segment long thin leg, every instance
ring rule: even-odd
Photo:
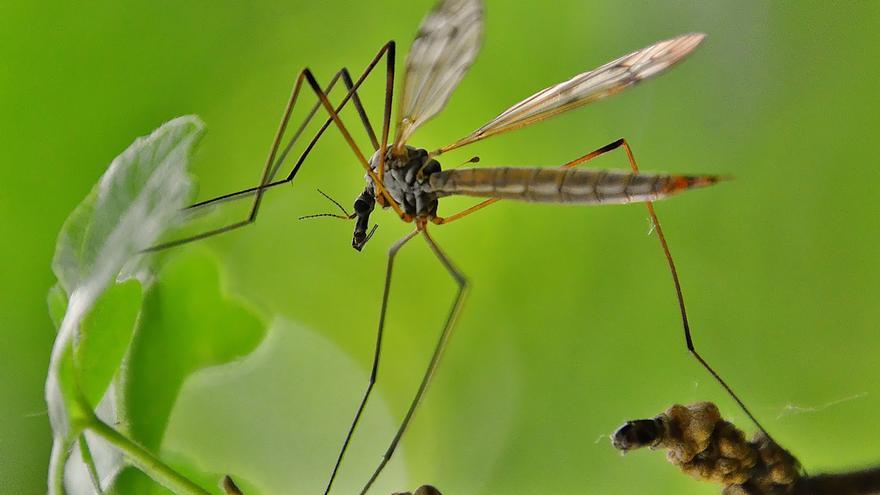
[[[300,155],[288,176],[280,180],[274,180],[278,170],[283,163],[319,108],[321,108],[322,104],[319,100],[313,106],[302,123],[283,149],[278,155],[269,174],[267,183],[218,196],[187,206],[188,211],[215,205],[227,201],[240,199],[253,195],[259,191],[268,189],[291,182],[302,164],[332,121],[332,118],[328,118]],[[333,77],[324,92],[329,94],[341,77],[350,94],[373,145],[374,150],[378,149],[378,142],[373,128],[367,116],[347,68],[343,68]],[[337,112],[341,111],[347,102],[346,98],[336,108]],[[366,70],[372,70],[372,66]]]
[[[348,99],[361,85],[384,55],[386,59],[386,65],[387,71],[391,73],[391,77],[393,81],[394,64],[396,51],[396,45],[394,41],[388,41],[382,48],[370,63],[361,76],[354,84],[349,93],[337,109],[337,114],[341,106],[346,103]],[[292,179],[300,168],[304,159],[302,157],[297,162],[288,176],[288,180]],[[334,119],[331,111],[331,116],[325,122],[321,128],[320,133],[323,133]],[[310,150],[316,143],[315,138],[307,147],[306,151]],[[386,97],[386,106],[390,104],[390,99]],[[371,129],[370,134],[374,140],[374,134]],[[319,103],[326,105],[324,99]],[[383,138],[383,142],[388,140]]]
[[[364,155],[357,147],[346,127],[330,103],[328,98],[324,95],[310,70],[306,69],[303,73],[307,82],[317,94],[329,114],[347,142],[355,153],[360,163],[372,180],[377,193],[385,198],[385,204],[392,207],[401,219],[408,218],[400,208],[396,201],[393,200],[390,195],[385,189],[382,183]]]
[[[303,123],[279,155],[270,174],[268,183],[219,196],[191,205],[188,209],[199,208],[234,199],[251,195],[262,189],[267,189],[291,182],[308,155],[322,135],[333,121],[333,117],[328,117],[322,126],[304,150],[285,179],[273,181],[276,172],[287,156],[314,114],[324,104],[319,100],[312,108]],[[375,150],[379,147],[375,133],[366,115],[356,91],[371,72],[383,55],[387,55],[387,66],[393,80],[395,45],[393,41],[385,45],[375,57],[364,71],[358,81],[352,84],[347,69],[343,68],[332,80],[325,92],[329,94],[335,82],[341,74],[350,92],[336,108],[336,113],[340,112],[350,97],[353,99]]]
[[[664,233],[653,206],[652,202],[645,202],[646,206],[662,247],[673,281],[680,312],[687,350],[713,377],[739,406],[748,417],[768,438],[772,438],[735,392],[695,349],[691,332],[679,276]],[[639,172],[632,150],[626,140],[622,138],[565,164],[560,168],[573,168],[597,157],[622,147],[626,154],[632,168],[635,173]],[[464,217],[500,200],[499,198],[490,198],[462,211],[448,217],[435,219],[434,222],[440,224],[446,224]]]
[[[329,95],[337,81],[341,78],[352,97],[352,101],[370,138],[374,150],[378,148],[378,144],[375,132],[368,118],[353,81],[347,68],[342,68],[331,80],[324,92]],[[290,139],[284,149],[278,156],[269,175],[268,182],[272,181],[289,153],[322,104],[319,100],[313,106],[301,125]],[[311,145],[306,148],[309,152],[332,120],[329,117],[313,139]],[[348,101],[343,101],[337,108],[338,113]],[[304,151],[297,162],[301,162],[308,153]]]
[[[406,414],[380,463],[362,490],[360,495],[365,495],[368,490],[378,477],[394,453],[412,418],[439,364],[441,357],[451,335],[452,330],[463,305],[467,293],[468,283],[463,273],[458,270],[429,235],[424,225],[420,226],[422,234],[431,250],[458,285],[458,289],[450,311],[422,380]]]
[[[265,164],[260,184],[255,190],[256,194],[251,211],[247,219],[229,224],[224,226],[191,236],[159,244],[146,249],[145,252],[151,252],[169,248],[227,232],[250,224],[254,222],[268,179],[272,170],[276,154],[301,88],[303,79],[304,70],[297,78],[291,94],[286,105],[280,124],[277,130]],[[207,201],[199,206],[206,206],[214,201]]]
[[[393,90],[395,70],[394,63],[395,58],[394,53],[395,46],[391,45],[386,72],[386,86],[382,132],[382,139],[380,149],[378,173],[379,180],[382,184],[384,173],[385,163],[390,127],[390,122],[393,100]]]
[[[227,232],[253,223],[258,213],[263,193],[269,188],[284,184],[292,181],[302,164],[330,123],[335,122],[365,167],[369,169],[362,154],[353,141],[339,118],[338,113],[350,99],[354,98],[371,139],[375,140],[375,134],[366,117],[356,92],[384,55],[394,56],[394,41],[383,46],[349,90],[344,99],[335,109],[331,106],[324,91],[319,87],[308,69],[304,69],[297,78],[267,159],[262,178],[258,186],[227,194],[192,205],[188,209],[198,208],[250,195],[256,196],[248,218],[219,228],[188,237],[160,244],[147,249],[146,252],[161,250]],[[318,105],[324,105],[330,115],[300,156],[289,175],[285,179],[271,182],[272,177],[313,115]],[[319,102],[313,109],[285,148],[276,162],[279,146],[304,79],[309,80],[309,84],[318,96]],[[345,81],[348,72],[344,68],[337,76],[342,75]]]
[[[377,143],[375,134],[361,106],[356,92],[384,54],[386,58],[386,97],[383,124],[383,130],[382,149],[387,145],[388,130],[390,123],[390,109],[392,102],[393,80],[394,80],[395,42],[389,41],[374,58],[357,81],[353,85],[349,84],[346,76],[347,72],[343,75],[350,92],[336,108],[335,113],[337,114],[347,102],[349,97],[353,97],[359,113],[372,141],[374,150],[381,148]],[[261,189],[266,189],[290,182],[295,176],[308,154],[326,129],[335,120],[332,115],[324,123],[316,135],[306,147],[293,167],[287,178],[222,196],[217,198],[193,205],[193,207],[198,207],[244,195],[252,194]],[[303,124],[279,156],[275,167],[275,171],[288,154],[295,140],[306,124]],[[322,99],[313,108],[309,117],[316,111],[317,107],[325,103]],[[384,151],[380,154],[381,158],[380,164],[384,163]],[[269,180],[275,175],[273,170]]]
[[[374,150],[378,149],[379,144],[374,130],[371,124],[364,108],[357,93],[353,91],[353,102],[358,113],[368,133],[372,146]],[[344,83],[349,91],[354,90],[354,83],[349,72],[346,68],[343,68],[342,76]],[[389,56],[393,62],[394,56],[393,47],[392,47]]]
[[[401,248],[418,233],[418,228],[393,244],[389,251],[381,306],[375,344],[373,354],[372,367],[368,384],[346,436],[323,494],[327,495],[330,491],[353,435],[358,425],[363,412],[369,399],[372,390],[377,380],[381,353],[381,349],[391,283],[393,266],[396,255]]]
[[[687,349],[694,357],[715,379],[738,405],[749,418],[768,439],[773,439],[744,403],[726,382],[708,363],[698,352],[695,348],[691,332],[679,276],[664,233],[652,203],[649,201],[645,203],[665,256],[672,278],[680,311],[683,330]],[[640,173],[631,148],[625,139],[619,139],[616,143],[624,148],[628,159],[634,172]]]

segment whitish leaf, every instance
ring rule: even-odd
[[[174,226],[178,211],[185,206],[192,186],[186,171],[189,154],[203,131],[203,125],[197,117],[187,116],[170,121],[146,137],[140,138],[114,160],[93,190],[68,218],[59,235],[52,267],[61,286],[70,298],[53,349],[46,386],[46,396],[57,448],[70,442],[93,414],[79,382],[74,350],[75,343],[81,341],[103,342],[95,348],[106,347],[108,343],[126,340],[132,325],[109,328],[97,325],[101,332],[121,332],[117,335],[103,335],[97,338],[82,334],[81,324],[106,288],[115,278],[127,261],[152,244],[166,231]],[[50,294],[50,305],[55,312],[63,300],[55,290]],[[97,382],[105,382],[105,371],[99,371]],[[84,352],[90,361],[97,353]],[[117,361],[118,352],[111,352],[112,360]],[[57,483],[50,482],[50,491],[57,487]],[[98,394],[90,385],[89,395]],[[53,460],[63,460],[60,455]],[[51,479],[58,479],[54,472]]]
[[[131,146],[115,159],[90,194],[74,211],[65,223],[59,235],[52,267],[63,288],[71,295],[75,289],[86,289],[90,292],[98,292],[111,281],[131,257],[151,245],[180,218],[179,211],[185,206],[190,194],[191,184],[186,169],[189,154],[203,131],[203,125],[195,116],[185,116],[168,122],[147,137],[138,138]]]
[[[50,317],[54,325],[56,330],[59,330],[67,307],[68,302],[67,295],[63,288],[57,283],[52,287],[51,287],[47,295],[47,303]]]

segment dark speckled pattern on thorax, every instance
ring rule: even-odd
[[[436,160],[429,158],[427,150],[406,146],[404,156],[393,157],[390,147],[387,153],[383,181],[386,189],[405,213],[414,216],[433,218],[436,214],[438,201],[437,194],[430,191],[428,180],[430,175],[441,171],[441,166]],[[374,171],[378,168],[378,151],[370,158],[370,164]],[[372,179],[366,174],[367,186],[375,189]]]

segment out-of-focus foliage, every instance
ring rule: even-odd
[[[880,431],[871,427],[880,403],[877,322],[880,269],[875,191],[880,174],[871,146],[880,123],[880,4],[873,2],[584,2],[488,2],[484,49],[441,115],[420,129],[412,144],[433,149],[461,137],[526,95],[638,48],[683,32],[707,32],[705,45],[672,72],[594,106],[451,153],[441,163],[450,168],[478,153],[482,165],[555,165],[624,136],[630,141],[642,170],[733,174],[737,180],[656,205],[682,276],[697,345],[779,440],[813,472],[871,464],[880,457]],[[199,199],[255,184],[294,77],[306,65],[325,83],[343,64],[357,73],[387,39],[399,40],[398,67],[431,0],[379,2],[157,2],[73,4],[13,2],[0,5],[0,272],[0,342],[5,350],[0,370],[0,485],[2,493],[41,493],[45,484],[51,437],[42,390],[55,331],[45,308],[55,238],[69,212],[81,201],[119,150],[176,114],[198,113],[209,125],[192,168],[200,184]],[[710,494],[716,489],[686,480],[657,457],[637,454],[621,459],[602,437],[631,415],[650,414],[673,402],[714,401],[744,427],[744,417],[684,351],[670,279],[642,206],[585,208],[503,203],[433,233],[474,286],[445,359],[419,414],[377,494],[431,482],[447,494],[564,492]],[[256,225],[201,244],[219,259],[226,292],[264,317],[295,322],[297,341],[273,346],[280,364],[323,343],[349,358],[271,369],[246,382],[248,367],[218,372],[208,388],[201,373],[182,385],[159,449],[190,472],[240,474],[245,488],[281,489],[283,465],[297,471],[298,490],[310,494],[321,488],[363,386],[376,324],[386,247],[409,229],[389,214],[373,214],[381,226],[363,254],[350,249],[351,224],[328,220],[295,221],[297,216],[328,209],[316,186],[348,204],[363,186],[363,173],[335,129],[330,129],[292,185],[268,194]],[[423,369],[455,286],[425,247],[415,240],[399,257],[374,413],[382,420],[359,438],[341,475],[340,493],[364,480],[391,439],[394,419],[400,419]],[[175,291],[184,291],[209,325],[218,280],[190,246],[165,256]],[[364,101],[373,123],[381,121],[383,76],[378,72],[364,87]],[[155,308],[166,332],[190,330],[192,314],[175,302],[172,315]],[[246,212],[231,204],[204,221],[235,220]],[[362,147],[368,142],[350,108],[344,116]],[[594,166],[625,168],[625,157],[611,155]],[[441,215],[471,203],[444,200]],[[229,339],[251,341],[258,326]],[[308,444],[292,445],[311,431]]]

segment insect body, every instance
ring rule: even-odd
[[[474,168],[445,171],[432,175],[429,179],[429,189],[439,196],[458,194],[468,196],[518,200],[532,202],[594,204],[621,204],[659,200],[692,187],[714,184],[718,179],[713,176],[677,176],[662,174],[637,174],[633,172],[611,170],[527,168],[521,167],[505,167],[501,168],[478,169]]]
[[[457,195],[549,203],[596,204],[621,204],[659,200],[691,188],[711,185],[720,180],[718,176],[698,176],[636,173],[627,171],[565,168],[521,167],[468,168],[443,171],[439,162],[425,150],[406,146],[403,154],[395,157],[389,148],[385,163],[383,188],[378,187],[369,173],[364,176],[368,186],[356,200],[355,207],[358,217],[353,244],[357,247],[365,232],[376,199],[386,208],[390,207],[380,192],[384,188],[404,214],[404,220],[411,221],[415,219],[442,224],[446,219],[437,216],[438,198]],[[371,169],[375,172],[379,162],[376,154],[370,160]]]
[[[441,166],[439,162],[430,156],[427,150],[405,146],[400,155],[394,155],[392,149],[388,150],[383,177],[383,186],[389,193],[392,198],[401,208],[407,217],[432,219],[436,216],[438,201],[438,196],[431,188],[430,181],[433,176],[441,171]],[[366,174],[367,187],[380,197],[380,204],[384,203],[384,199],[381,195],[381,188],[376,186],[369,174]],[[374,171],[379,163],[378,156],[374,155],[370,163]],[[383,204],[386,208],[391,205]]]

